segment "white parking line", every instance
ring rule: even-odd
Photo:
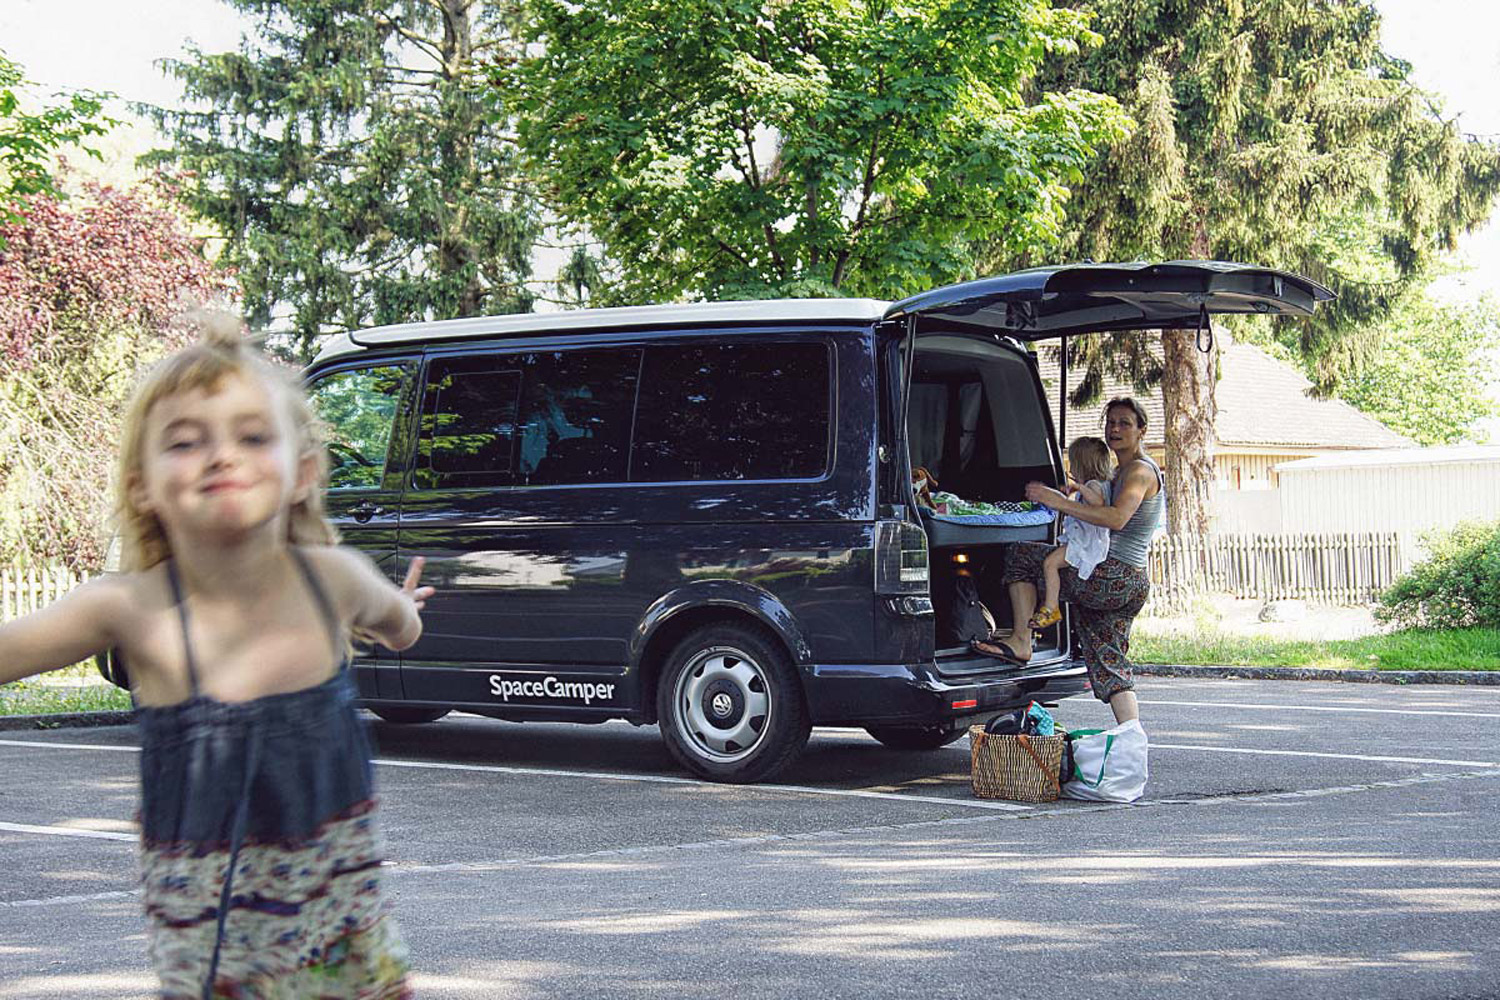
[[[660,775],[577,771],[573,770],[381,759],[377,758],[373,763],[388,767],[464,771],[546,777],[553,777],[684,785],[723,789],[722,784],[702,780]],[[1007,812],[1027,812],[1033,807],[1000,801],[960,799],[849,789],[833,789],[804,786],[769,784],[741,786],[751,790],[886,800],[919,805],[932,805]],[[139,752],[139,748],[125,745],[51,743],[42,741],[0,740],[0,746],[13,746],[70,749]]]
[[[1196,707],[1218,707],[1222,708],[1342,713],[1390,714],[1424,716],[1490,718],[1500,719],[1499,713],[1428,710],[1371,708],[1293,704],[1258,704],[1234,702],[1206,702],[1151,699],[1140,701],[1141,705],[1162,705]]]
[[[134,746],[122,745],[92,744],[76,744],[4,739],[0,740],[0,744],[11,746],[29,747],[53,749],[104,750],[124,751],[138,754],[139,748]]]
[[[112,840],[133,842],[138,839],[135,834],[107,831],[102,831],[53,826],[41,826],[4,822],[0,822],[0,831],[8,832],[42,834],[61,836]]]
[[[1441,759],[1410,757],[1285,750],[1225,747],[1198,745],[1185,745],[1151,742],[1151,749],[1161,749],[1277,756],[1293,756],[1378,762],[1443,765],[1486,768],[1500,768],[1500,763],[1484,761]]]

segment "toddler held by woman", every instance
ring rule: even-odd
[[[1066,565],[1073,565],[1081,579],[1088,580],[1096,566],[1106,558],[1109,550],[1109,531],[1105,527],[1088,523],[1065,514],[1059,534],[1060,544],[1051,550],[1043,562],[1044,592],[1041,604],[1029,622],[1031,628],[1044,628],[1060,620],[1059,596],[1061,570]],[[1072,497],[1095,507],[1109,504],[1109,482],[1112,476],[1112,454],[1106,442],[1098,437],[1083,436],[1074,440],[1067,449],[1070,482],[1077,488]]]

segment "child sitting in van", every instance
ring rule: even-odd
[[[1028,623],[1033,628],[1044,628],[1060,620],[1059,598],[1061,569],[1065,564],[1075,567],[1081,579],[1087,580],[1097,565],[1107,557],[1109,546],[1109,530],[1105,527],[1088,523],[1071,516],[1064,516],[1059,536],[1061,543],[1053,549],[1043,561],[1044,593],[1041,605]],[[1110,449],[1104,439],[1084,435],[1074,440],[1067,449],[1070,481],[1080,485],[1072,497],[1095,507],[1109,504],[1109,481],[1112,474]]]

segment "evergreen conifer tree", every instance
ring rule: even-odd
[[[1283,325],[1276,334],[1300,355],[1321,391],[1328,392],[1369,357],[1382,320],[1403,296],[1425,280],[1435,255],[1452,248],[1460,234],[1487,219],[1500,184],[1500,146],[1463,135],[1436,100],[1410,83],[1410,67],[1381,50],[1378,13],[1368,0],[1228,0],[1080,0],[1105,44],[1055,66],[1038,81],[1045,88],[1081,87],[1115,96],[1138,123],[1138,129],[1089,165],[1072,195],[1062,249],[1045,256],[1068,260],[1214,258],[1270,265],[1305,274],[1331,287],[1339,297],[1310,321]],[[1145,386],[1160,379],[1166,410],[1166,445],[1172,531],[1206,531],[1211,499],[1216,351],[1198,352],[1192,331],[1162,332],[1158,351],[1143,337],[1097,336],[1070,341],[1070,365],[1084,375],[1072,394],[1075,404],[1096,398],[1106,371]],[[993,255],[998,269],[1019,263],[1012,255]]]
[[[468,0],[225,0],[255,23],[237,52],[193,54],[165,65],[183,84],[190,111],[148,109],[174,142],[154,159],[174,163],[195,179],[189,203],[228,237],[224,261],[236,269],[252,325],[287,324],[306,342],[315,334],[372,324],[528,311],[534,300],[526,285],[539,219],[526,185],[518,176],[511,139],[496,127],[482,63],[512,50],[504,6]]]

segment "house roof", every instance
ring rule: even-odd
[[[1230,342],[1223,338],[1221,376],[1216,392],[1218,415],[1215,431],[1219,449],[1280,447],[1348,450],[1410,448],[1415,443],[1341,400],[1315,398],[1308,394],[1311,384],[1299,371],[1252,345]],[[1070,439],[1080,433],[1098,432],[1107,400],[1120,396],[1133,396],[1144,405],[1148,418],[1145,446],[1159,448],[1164,445],[1164,411],[1160,386],[1142,394],[1127,383],[1106,380],[1100,400],[1089,406],[1068,409],[1066,434]],[[1044,348],[1037,354],[1042,376],[1055,408],[1059,373],[1056,351]],[[1075,385],[1076,374],[1070,371],[1069,385]]]
[[[1376,466],[1401,466],[1433,464],[1469,463],[1500,464],[1500,446],[1470,446],[1455,446],[1357,451],[1345,454],[1325,455],[1279,463],[1275,467],[1277,472]]]

